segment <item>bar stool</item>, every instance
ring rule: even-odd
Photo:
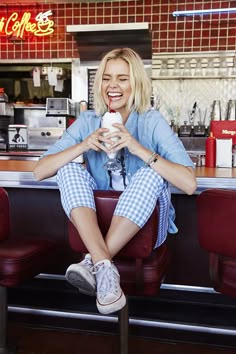
[[[153,251],[153,248],[156,242],[159,211],[157,206],[147,223],[130,241],[119,253],[115,258],[114,261],[120,273],[121,279],[121,285],[123,290],[126,295],[144,296],[155,296],[158,292],[168,270],[170,262],[170,252],[165,243]],[[121,192],[113,191],[94,191],[98,222],[102,233],[105,236],[109,228],[113,213]],[[128,331],[129,323],[128,304],[123,309],[118,312],[118,317],[120,336],[120,354],[128,354]],[[70,221],[68,223],[68,235],[71,248],[78,253],[83,254],[87,251],[76,229]]]
[[[10,232],[10,208],[8,195],[6,190],[0,187],[0,354],[7,354],[11,352],[7,346],[7,287],[16,287],[30,280],[37,275],[42,272],[52,263],[53,257],[59,248],[57,247],[55,243],[49,240],[33,238],[19,239],[9,238]]]
[[[197,214],[198,234],[200,246],[209,253],[209,270],[214,289],[217,291],[230,296],[236,297],[236,228],[235,224],[236,212],[236,190],[226,190],[214,188],[215,189],[204,190],[197,198]]]

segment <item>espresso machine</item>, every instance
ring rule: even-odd
[[[32,151],[35,150],[42,151],[46,150],[60,138],[68,126],[70,120],[75,120],[74,104],[73,101],[66,98],[47,98],[46,105],[39,105],[39,104],[27,106],[28,105],[20,106],[15,105],[14,110],[15,124],[22,125],[22,124],[27,126],[28,134],[28,149]]]
[[[2,100],[0,100],[0,150],[2,150],[6,151],[8,147],[8,126],[13,123],[14,119],[14,113],[13,106],[9,103]]]

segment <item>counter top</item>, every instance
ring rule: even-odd
[[[37,182],[34,177],[33,172],[36,165],[37,161],[31,160],[24,161],[24,160],[12,160],[0,160],[0,186],[3,187],[26,188],[34,188],[53,189],[57,189],[56,177],[52,177],[44,180],[45,181]],[[223,188],[227,189],[236,190],[236,168],[216,168],[196,167],[197,189],[196,194],[200,193],[202,190],[210,188]],[[183,193],[176,188],[172,186],[171,189],[172,193],[180,194]]]
[[[40,182],[37,182],[34,177],[33,171],[36,165],[37,161],[31,160],[15,160],[9,159],[11,160],[0,160],[0,187],[29,188],[37,188],[58,189],[55,177],[50,178]]]

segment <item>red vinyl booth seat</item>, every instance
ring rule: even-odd
[[[159,248],[152,250],[156,242],[159,211],[157,206],[147,223],[131,240],[119,253],[115,258],[114,261],[121,274],[121,284],[124,292],[129,295],[141,295],[152,296],[157,293],[168,269],[170,258],[169,250],[165,243]],[[113,213],[121,193],[116,191],[95,191],[95,202],[97,211],[98,223],[103,235],[105,236],[109,228]],[[79,253],[86,253],[87,251],[77,231],[69,220],[68,228],[69,242],[73,250]]]
[[[55,251],[55,245],[53,245],[51,241],[47,240],[23,239],[19,239],[15,240],[5,240],[0,242],[0,285],[6,287],[15,287],[31,279],[35,276],[44,271],[44,270],[52,260],[52,255]]]
[[[19,239],[9,238],[10,232],[10,209],[8,195],[5,189],[0,188],[0,353],[9,353],[6,344],[7,310],[7,288],[19,286],[21,284],[30,280],[37,275],[45,270],[51,263],[56,261],[59,248],[54,242],[46,239],[29,238],[23,239],[24,238]]]
[[[120,273],[122,289],[126,295],[154,296],[158,293],[160,286],[166,275],[169,267],[170,259],[169,249],[165,243],[153,251],[157,236],[157,230],[159,215],[158,205],[146,224],[130,241],[119,253],[114,259],[114,261]],[[103,235],[105,236],[110,225],[114,210],[120,196],[120,192],[114,191],[95,191],[94,194],[97,211],[98,221],[100,227]],[[120,341],[120,353],[124,354],[128,354],[128,325],[129,321],[128,314],[128,306],[126,305],[119,313]],[[70,221],[68,223],[68,230],[69,242],[73,250],[79,253],[86,253],[87,251],[77,231]]]
[[[211,280],[216,291],[235,297],[236,297],[236,222],[236,191],[220,189],[210,189],[202,192],[197,198],[197,214],[199,245],[209,253],[209,269]]]

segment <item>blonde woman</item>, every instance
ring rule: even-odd
[[[97,71],[94,84],[94,94],[95,110],[82,112],[80,116],[67,130],[63,135],[44,155],[37,164],[34,172],[37,180],[41,180],[56,175],[61,196],[62,205],[66,213],[77,229],[89,253],[85,257],[80,263],[70,265],[66,272],[66,279],[83,293],[96,296],[97,307],[100,313],[107,314],[120,310],[126,304],[126,298],[120,286],[120,279],[118,271],[112,260],[119,251],[138,231],[145,224],[159,200],[161,216],[157,232],[158,237],[155,247],[159,246],[165,241],[168,232],[176,233],[177,229],[174,223],[174,211],[171,201],[169,183],[190,195],[196,190],[196,181],[193,164],[180,141],[170,128],[168,123],[159,111],[150,109],[151,83],[147,75],[142,61],[138,54],[129,48],[114,49],[104,56]],[[109,230],[104,239],[98,225],[93,194],[94,189],[106,190],[111,189],[123,191],[114,213]],[[113,132],[101,127],[102,117],[108,110],[120,113],[123,123],[114,124],[118,131]],[[107,158],[107,154],[116,151],[118,164],[115,169],[103,168]],[[72,161],[81,154],[85,157],[86,168]]]

